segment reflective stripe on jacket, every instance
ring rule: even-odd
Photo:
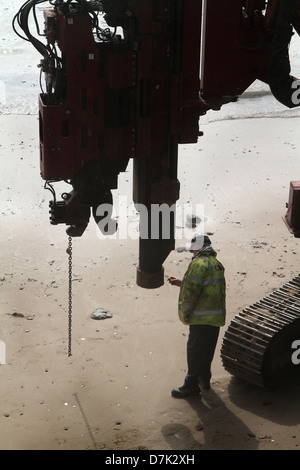
[[[183,315],[188,316],[189,320],[188,324],[206,324],[216,326],[223,326],[225,322],[226,308],[225,304],[226,292],[226,286],[224,274],[224,266],[216,259],[216,252],[209,246],[202,249],[194,256],[186,272],[182,281],[180,290],[178,312],[180,320],[185,324],[187,324],[183,319]]]

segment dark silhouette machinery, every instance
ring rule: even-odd
[[[288,107],[299,106],[300,85],[297,79],[291,76],[288,50],[293,28],[300,33],[300,15],[299,0],[49,0],[28,0],[14,17],[14,24],[41,54],[41,73],[45,79],[45,89],[39,97],[40,155],[41,175],[54,197],[50,204],[51,224],[66,224],[69,237],[83,236],[92,214],[97,224],[104,219],[108,221],[112,213],[99,211],[99,207],[112,207],[112,190],[117,188],[118,173],[125,171],[129,161],[133,159],[133,200],[136,205],[142,205],[149,210],[140,219],[139,262],[136,281],[140,287],[157,288],[164,283],[163,263],[174,247],[174,212],[169,212],[171,233],[164,238],[160,219],[153,237],[151,214],[152,204],[173,206],[179,198],[180,185],[177,175],[178,145],[197,142],[199,135],[199,118],[209,110],[219,110],[223,104],[236,100],[257,79],[267,82],[275,98]],[[281,344],[292,339],[290,324],[300,338],[300,306],[288,307],[295,313],[287,314],[276,296],[273,307],[268,301],[247,313],[245,323],[235,319],[225,334],[222,353],[224,367],[231,373],[263,386],[270,386],[274,367],[284,368],[279,359],[265,381],[265,370]],[[295,235],[300,234],[299,187],[293,183],[286,221],[289,228]],[[62,180],[72,187],[71,191],[63,193],[61,201],[57,201],[53,185]],[[299,281],[293,281],[286,295],[289,301],[300,296]],[[43,3],[48,3],[44,10],[44,32],[38,26],[37,9]],[[33,35],[29,26],[30,13],[36,25],[40,38]],[[265,320],[268,326],[259,327]],[[261,330],[267,332],[261,339]],[[285,339],[281,343],[277,334]]]

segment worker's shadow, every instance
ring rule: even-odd
[[[198,418],[190,427],[185,424],[179,423],[172,423],[165,425],[162,429],[162,433],[166,441],[172,449],[180,450],[213,450],[256,450],[258,447],[258,443],[252,430],[248,428],[245,424],[237,415],[230,411],[217,392],[212,389],[203,394],[202,398],[196,397],[185,399],[194,410]]]
[[[265,439],[265,436],[256,435],[256,430],[250,429],[238,416],[245,410],[262,419],[284,426],[292,426],[300,423],[300,377],[292,380],[276,390],[270,391],[258,387],[231,376],[225,392],[216,386],[216,392],[212,389],[203,393],[202,399],[197,396],[186,400],[195,411],[199,421],[188,425],[181,423],[172,423],[165,425],[162,429],[162,433],[166,441],[173,449],[200,450],[257,450],[261,439]],[[227,399],[237,411],[233,413],[220,396],[226,394]]]
[[[277,424],[288,426],[296,425],[300,423],[300,376],[289,381],[276,390],[269,391],[250,384],[232,376],[228,385],[228,395],[231,402],[240,409],[246,410],[257,416]]]

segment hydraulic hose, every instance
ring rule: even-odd
[[[300,23],[299,17],[300,13],[300,0],[279,0],[273,26],[271,33],[270,39],[267,45],[267,72],[268,82],[273,95],[278,101],[289,108],[293,108],[300,105],[299,99],[295,99],[296,95],[295,90],[299,81],[291,75],[291,68],[289,54],[289,47],[293,32],[293,20],[298,27]]]

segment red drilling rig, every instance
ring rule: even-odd
[[[300,83],[290,72],[289,49],[293,28],[300,34],[300,0],[48,0],[28,0],[14,17],[14,27],[22,29],[24,36],[41,54],[41,73],[45,79],[45,89],[39,96],[40,158],[41,175],[54,195],[50,204],[51,224],[66,224],[69,237],[83,236],[92,214],[97,224],[104,219],[108,222],[111,214],[99,212],[99,208],[112,206],[112,190],[117,188],[118,174],[126,170],[129,160],[133,159],[133,200],[138,208],[140,204],[148,209],[140,221],[139,258],[137,285],[147,288],[157,288],[164,283],[163,263],[174,247],[174,211],[169,211],[170,235],[163,237],[162,220],[156,221],[156,236],[152,236],[154,222],[151,218],[151,207],[155,204],[173,207],[179,197],[180,185],[177,175],[178,145],[197,142],[200,135],[199,118],[211,109],[217,110],[227,103],[234,101],[257,79],[268,83],[275,98],[290,108],[300,105]],[[270,386],[273,382],[258,356],[265,364],[269,342],[259,338],[263,354],[256,344],[252,363],[251,348],[262,320],[251,317],[244,325],[231,326],[225,336],[222,352],[224,366],[232,373],[253,382]],[[300,184],[292,183],[287,213],[284,219],[294,236],[300,236]],[[48,3],[44,11],[44,33],[34,36],[29,26],[29,14],[33,15],[37,27],[37,6]],[[61,201],[57,201],[54,186],[58,181],[65,181],[72,187],[71,191],[63,193]],[[246,352],[245,366],[238,362],[243,347]],[[285,320],[269,319],[271,323],[282,322],[280,332],[284,330]],[[300,323],[297,305],[292,323]],[[249,336],[252,345],[245,345]]]

